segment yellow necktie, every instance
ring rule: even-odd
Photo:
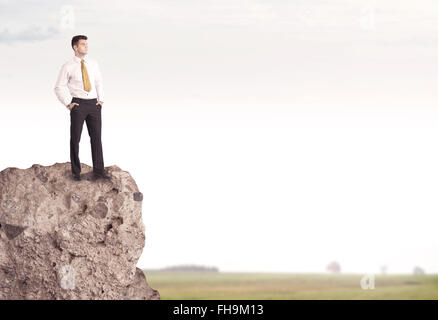
[[[91,92],[91,86],[87,70],[83,58],[81,61],[81,65],[82,77],[84,86],[84,90],[89,92],[90,90]]]

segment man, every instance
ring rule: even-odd
[[[70,111],[70,154],[72,175],[74,180],[81,180],[81,166],[79,158],[79,146],[84,120],[85,120],[90,138],[92,152],[93,170],[93,177],[96,179],[100,178],[107,179],[111,178],[104,172],[104,166],[101,137],[101,111],[103,103],[103,85],[102,78],[98,64],[95,60],[88,58],[88,48],[87,37],[84,35],[77,35],[72,38],[71,45],[75,55],[72,59],[64,64],[61,69],[54,90],[56,95],[60,102],[64,104]]]

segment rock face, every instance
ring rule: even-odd
[[[106,167],[107,174],[111,176],[110,180],[92,180],[92,167],[82,164],[82,181],[72,180],[70,162],[48,166],[34,165],[29,169],[8,168],[0,172],[0,299],[139,299],[156,300],[160,299],[159,293],[148,285],[144,273],[136,265],[145,244],[145,229],[141,216],[141,209],[143,197],[130,174],[116,166]]]

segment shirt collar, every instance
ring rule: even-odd
[[[81,63],[79,62],[81,62],[81,58],[80,58],[75,55],[74,57],[74,61]],[[88,55],[85,55],[83,59],[84,59],[85,63],[86,62],[88,61]]]

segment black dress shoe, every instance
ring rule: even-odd
[[[111,179],[111,176],[110,176],[106,174],[105,173],[101,174],[94,173],[93,176],[94,179]]]
[[[81,181],[81,176],[79,175],[73,175],[73,179],[77,181]]]

